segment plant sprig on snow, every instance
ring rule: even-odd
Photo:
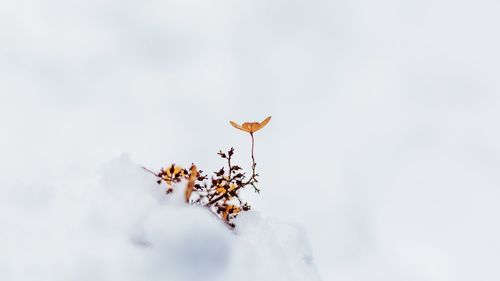
[[[243,202],[238,193],[243,189],[250,186],[259,194],[260,190],[256,185],[258,182],[257,178],[256,165],[254,151],[255,142],[254,137],[254,133],[266,126],[272,117],[270,116],[261,122],[246,122],[240,125],[230,120],[230,124],[234,127],[250,134],[252,143],[251,152],[252,165],[251,168],[252,173],[248,178],[246,174],[239,165],[233,165],[232,160],[234,153],[234,147],[226,152],[219,151],[217,154],[227,162],[227,167],[223,167],[219,170],[212,173],[214,174],[209,181],[208,176],[203,174],[203,170],[198,170],[196,165],[192,164],[189,170],[183,168],[174,164],[169,165],[167,168],[161,168],[159,172],[155,172],[143,167],[143,168],[157,177],[157,184],[167,183],[166,195],[172,193],[176,184],[178,184],[183,181],[187,181],[185,188],[185,202],[192,205],[197,205],[206,207],[218,217],[231,227],[234,227],[234,220],[241,211],[248,211],[251,207],[247,202]]]

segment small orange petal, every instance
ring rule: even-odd
[[[238,124],[232,121],[230,121],[230,124],[234,127],[238,129],[243,131],[248,132],[247,130]]]
[[[260,123],[260,128],[262,128],[267,125],[270,120],[271,120],[271,116],[268,116],[267,118]]]
[[[255,132],[261,129],[265,126],[267,125],[271,118],[271,116],[268,117],[260,123],[255,123],[256,125],[255,124],[253,132]]]
[[[220,187],[216,189],[216,193],[221,194],[227,193],[226,192],[225,188],[221,187]]]

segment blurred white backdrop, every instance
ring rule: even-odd
[[[498,218],[500,193],[500,130],[500,77],[499,2],[490,0],[380,1],[355,0],[313,1],[212,0],[208,1],[21,0],[0,2],[0,182],[3,188],[22,186],[31,188],[32,202],[46,199],[52,187],[85,180],[105,163],[127,152],[136,163],[155,168],[172,162],[188,165],[193,161],[208,172],[222,165],[215,153],[234,145],[240,162],[248,166],[249,137],[229,126],[228,120],[243,121],[260,120],[270,114],[274,117],[267,128],[256,135],[256,155],[261,178],[261,195],[247,195],[261,214],[304,225],[313,247],[315,261],[324,280],[499,280],[500,222]]]

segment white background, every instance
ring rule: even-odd
[[[216,170],[223,164],[214,153],[235,145],[238,161],[248,167],[249,137],[229,126],[228,121],[259,121],[272,114],[270,125],[256,135],[256,151],[262,194],[247,197],[263,215],[300,224],[307,230],[314,252],[315,261],[324,280],[498,280],[500,255],[498,205],[500,197],[500,135],[499,4],[489,0],[460,1],[368,1],[364,0],[312,1],[227,0],[201,1],[22,0],[0,1],[0,188],[28,188],[33,197],[26,201],[27,206],[52,195],[53,186],[75,187],[109,161],[127,152],[137,164],[158,168],[173,162],[188,166],[193,161],[206,171]]]

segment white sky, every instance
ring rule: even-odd
[[[222,1],[130,1],[23,0],[0,2],[0,184],[20,183],[40,189],[86,179],[107,162],[126,152],[137,163],[153,168],[173,162],[188,165],[193,161],[206,171],[214,170],[223,164],[214,153],[234,145],[241,164],[248,164],[249,138],[228,125],[228,120],[242,121],[261,120],[270,114],[274,117],[267,128],[256,135],[256,153],[263,191],[259,197],[249,195],[255,209],[266,215],[302,224],[309,234],[318,268],[325,280],[499,280],[500,274],[496,261],[500,259],[498,201],[500,194],[500,133],[498,127],[500,108],[499,2],[483,0],[391,1],[344,0],[334,1]]]

